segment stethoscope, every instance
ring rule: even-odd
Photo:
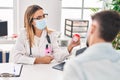
[[[51,44],[51,41],[49,36],[47,32],[46,37],[48,44],[46,44],[45,53],[45,55],[51,55],[53,52]],[[32,50],[30,46],[30,52],[29,56],[32,57],[33,57],[32,54]]]

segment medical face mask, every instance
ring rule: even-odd
[[[46,26],[46,22],[45,19],[41,19],[43,20],[35,20],[36,26],[37,28],[41,30],[45,29],[47,25]]]

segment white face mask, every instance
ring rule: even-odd
[[[45,19],[41,19],[43,20],[35,20],[36,25],[35,26],[39,29],[41,30],[45,29],[47,25],[46,26],[46,22]]]

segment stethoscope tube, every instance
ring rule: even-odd
[[[51,41],[49,36],[47,32],[46,37],[48,44],[47,43],[46,46],[46,50],[50,47],[47,45],[52,43],[51,42]],[[32,51],[31,46],[30,49],[30,55],[28,55],[32,57]],[[30,42],[29,41],[29,46],[30,46]],[[47,52],[49,52],[48,50]],[[51,52],[51,51],[50,50],[50,52]]]

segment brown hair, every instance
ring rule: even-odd
[[[100,28],[99,29],[100,35],[99,36],[104,39],[104,40],[108,42],[112,42],[113,40],[119,32],[120,30],[120,14],[118,12],[110,10],[105,10],[107,11],[102,11],[98,13],[96,13],[96,14],[92,16],[92,20],[96,20],[99,24]]]
[[[34,26],[32,24],[33,19],[33,15],[34,15],[36,11],[41,10],[43,10],[43,8],[37,5],[32,5],[28,7],[25,13],[24,18],[24,26],[26,29],[27,33],[27,37],[29,41],[30,45],[30,47],[32,47],[34,43],[34,37],[35,33]],[[49,31],[46,27],[46,29],[48,33],[52,31]]]

